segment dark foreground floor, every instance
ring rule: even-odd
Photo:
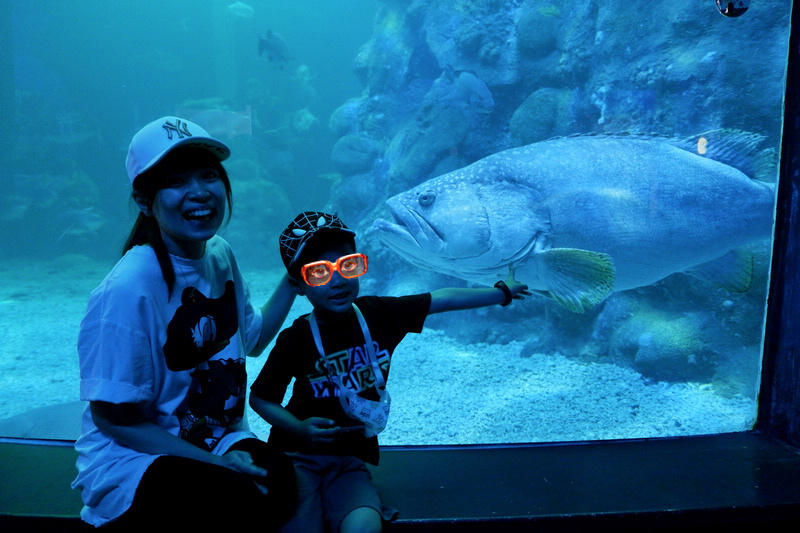
[[[400,519],[386,529],[391,532],[618,531],[708,530],[710,526],[726,526],[724,530],[800,531],[800,452],[753,432],[702,437],[574,444],[476,447],[383,448],[381,465],[375,471],[375,479],[386,503],[401,510]],[[80,496],[68,486],[74,475],[75,454],[69,442],[46,445],[30,442],[0,441],[0,531],[89,531],[78,517]]]

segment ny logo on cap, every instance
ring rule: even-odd
[[[179,139],[186,137],[191,137],[192,135],[189,131],[186,123],[179,119],[176,119],[177,124],[173,124],[171,121],[166,121],[162,126],[167,132],[168,137],[169,141],[173,139],[173,130],[177,133]]]

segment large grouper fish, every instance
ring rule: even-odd
[[[743,246],[770,238],[773,225],[775,151],[757,149],[764,136],[733,130],[718,130],[684,139],[631,135],[579,135],[553,139],[496,153],[458,170],[436,177],[386,200],[395,222],[378,219],[372,225],[382,242],[414,265],[488,286],[505,277],[512,264],[518,279],[576,312],[584,312],[603,301],[610,293],[648,285],[676,272],[687,272],[709,279],[730,290],[743,292],[750,287],[753,261]]]

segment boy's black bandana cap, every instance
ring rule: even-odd
[[[355,232],[349,229],[337,215],[314,211],[307,211],[300,214],[284,229],[279,238],[281,257],[288,270],[299,256],[306,243],[316,234],[322,230],[331,231],[341,231],[355,237]]]

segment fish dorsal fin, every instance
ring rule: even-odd
[[[681,139],[674,139],[669,142],[682,149],[725,164],[736,168],[752,178],[762,181],[773,182],[775,178],[777,155],[773,148],[761,149],[757,147],[766,139],[764,135],[733,129],[716,129]]]
[[[595,132],[579,133],[549,139],[544,142],[562,139],[589,137],[616,139],[646,140],[666,142],[685,151],[708,158],[733,167],[756,180],[771,183],[776,180],[777,153],[774,148],[759,149],[758,147],[766,137],[760,134],[740,130],[723,128],[709,131],[683,138],[671,137],[666,135],[629,132]]]
[[[742,293],[747,291],[751,287],[753,272],[753,256],[748,252],[741,250],[732,250],[718,259],[707,262],[692,268],[686,273],[732,292]]]
[[[578,313],[582,313],[600,303],[613,291],[615,276],[615,269],[612,258],[606,254],[579,249],[553,248],[536,253],[535,258],[538,275],[552,298],[572,311]]]

